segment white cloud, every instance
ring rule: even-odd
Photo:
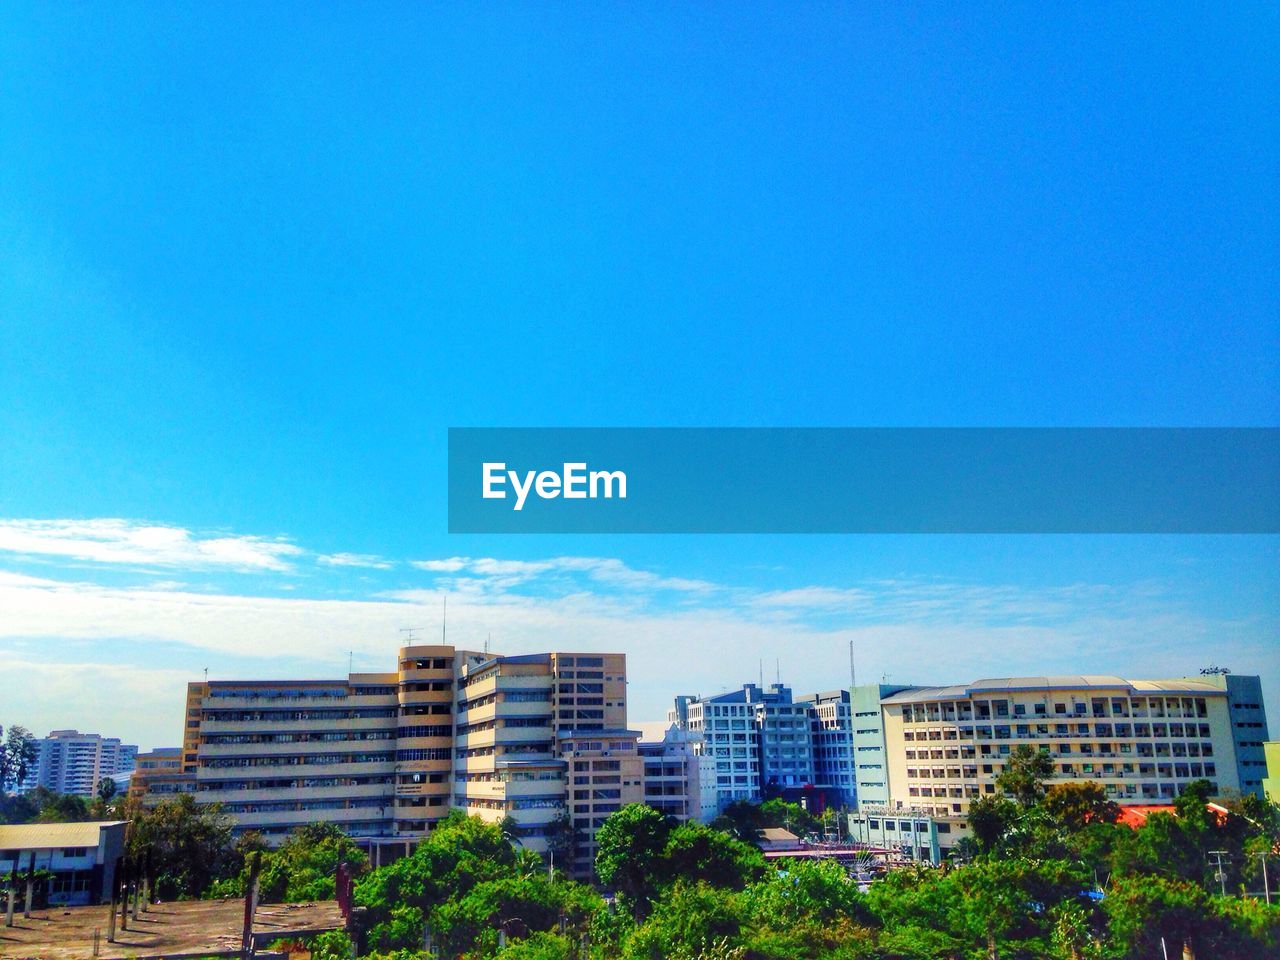
[[[554,596],[533,596],[503,592],[449,593],[448,642],[460,647],[521,654],[546,650],[624,651],[628,654],[631,714],[636,721],[660,719],[675,693],[713,693],[776,671],[798,691],[828,689],[848,683],[848,643],[855,643],[859,679],[928,683],[958,682],[984,676],[1084,672],[1145,676],[1194,672],[1208,648],[1227,653],[1237,671],[1260,671],[1275,663],[1269,642],[1274,624],[1204,619],[1138,598],[1129,608],[1081,602],[1070,619],[1059,622],[1002,621],[981,607],[963,616],[933,614],[877,622],[858,617],[835,625],[757,617],[741,594],[716,595],[716,602],[672,609],[653,604],[648,596],[574,588]],[[390,668],[406,627],[422,628],[424,638],[439,636],[442,590],[406,590],[377,599],[345,600],[212,594],[142,588],[118,588],[9,573],[0,576],[0,657],[38,641],[41,656],[17,658],[61,665],[81,658],[85,641],[146,644],[166,666],[188,665],[162,681],[179,689],[206,664],[222,675],[231,661],[242,676],[277,675],[287,661],[294,676],[340,674],[350,650],[370,669]],[[20,671],[0,669],[0,702],[15,720],[31,712],[47,715],[49,690]],[[151,672],[137,667],[141,677],[121,692],[131,712],[155,708],[153,741],[162,742],[180,714],[180,699],[167,688],[134,701]],[[54,694],[66,707],[74,703],[77,690],[112,682],[115,675],[84,670]],[[1051,606],[1030,589],[1019,605],[1010,587],[1004,601],[1015,609]],[[972,587],[952,585],[957,609]],[[947,586],[933,583],[926,593],[946,594]],[[72,726],[83,722],[75,715],[57,722]]]
[[[535,561],[461,557],[412,561],[411,566],[430,573],[464,573],[475,580],[486,579],[489,584],[474,582],[461,588],[478,591],[495,586],[506,588],[548,577],[566,578],[579,575],[595,582],[629,590],[660,590],[702,592],[716,589],[716,585],[707,581],[665,576],[633,568],[615,558],[562,556]]]
[[[0,680],[5,722],[25,725],[40,737],[55,729],[77,729],[121,738],[124,742],[140,745],[143,749],[181,745],[183,709],[187,681],[199,678],[175,669],[151,669],[108,662],[88,663],[54,662],[11,656],[0,650],[0,677],[20,678],[24,690],[5,690],[5,681]],[[25,696],[25,690],[38,691],[38,695]]]
[[[1044,587],[902,578],[764,590],[640,570],[616,558],[564,556],[529,560],[455,556],[410,562],[426,576],[424,589],[384,583],[363,599],[253,595],[146,574],[128,586],[118,585],[120,566],[280,572],[303,556],[332,568],[384,570],[396,563],[374,555],[335,553],[318,556],[286,541],[255,537],[201,536],[179,528],[122,521],[0,521],[0,550],[66,560],[73,573],[42,576],[0,570],[0,703],[9,721],[81,726],[118,715],[152,733],[130,734],[146,742],[168,743],[180,721],[182,685],[207,665],[223,676],[338,674],[352,650],[366,669],[388,669],[410,626],[433,640],[439,635],[442,601],[448,593],[448,642],[460,647],[518,654],[546,650],[624,651],[628,654],[631,716],[635,721],[660,720],[673,694],[716,692],[776,671],[799,692],[830,688],[848,683],[848,643],[854,642],[861,681],[889,676],[898,682],[954,682],[989,676],[1086,671],[1147,676],[1193,671],[1212,649],[1240,672],[1274,670],[1274,619],[1235,620],[1195,614],[1156,583],[1117,585],[1074,583]],[[82,563],[117,564],[110,584],[94,582],[104,568]],[[60,678],[44,680],[52,668],[28,668],[32,664],[55,664]],[[110,644],[113,655],[97,654],[96,644]],[[279,577],[262,583],[278,593]],[[109,660],[111,669],[80,660]]]
[[[469,562],[469,558],[455,557],[446,559],[409,561],[411,566],[429,572],[456,572],[465,568]]]
[[[26,519],[0,520],[0,551],[30,556],[60,557],[96,563],[187,569],[224,569],[240,571],[288,571],[293,568],[288,559],[303,554],[302,549],[284,540],[250,536],[199,536],[184,528],[151,524],[115,518],[84,520],[34,520]]]
[[[318,563],[326,566],[363,568],[384,570],[390,569],[394,566],[393,562],[374,555],[341,552],[327,555],[320,555],[316,558]]]

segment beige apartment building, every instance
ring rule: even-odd
[[[254,830],[279,843],[298,825],[319,820],[332,822],[371,845],[419,838],[453,807],[495,822],[509,818],[523,845],[545,853],[560,830],[576,838],[570,869],[586,874],[594,857],[594,833],[604,818],[623,804],[643,799],[643,765],[636,749],[637,733],[626,729],[626,666],[623,654],[560,653],[508,656],[417,644],[402,648],[393,673],[356,673],[337,681],[209,681],[189,684],[180,772],[150,776],[144,802],[154,802],[170,793],[190,789],[199,803],[219,802],[241,832]]]
[[[1123,680],[1117,677],[1070,676],[985,680],[962,686],[906,689],[882,699],[890,801],[939,816],[964,815],[972,798],[996,793],[995,782],[1014,747],[1027,743],[1052,757],[1056,779],[1096,781],[1116,803],[1143,804],[1171,803],[1188,781],[1207,778],[1219,791],[1239,789],[1228,700],[1224,689],[1202,680]]]
[[[1055,781],[1096,781],[1117,804],[1170,804],[1191,780],[1207,779],[1217,793],[1240,790],[1235,709],[1223,684],[1213,677],[1167,680],[1128,680],[1111,676],[1061,676],[990,679],[949,687],[880,688],[878,724],[862,720],[854,735],[856,756],[874,756],[878,773],[886,777],[887,797],[862,798],[850,823],[854,836],[877,845],[901,848],[907,857],[936,858],[969,833],[966,814],[973,799],[997,793],[996,781],[1014,748],[1025,744],[1047,753],[1053,764]]]

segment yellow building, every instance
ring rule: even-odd
[[[1263,781],[1264,796],[1273,803],[1280,804],[1280,741],[1266,741],[1263,745],[1266,764],[1266,775]]]
[[[199,803],[219,802],[241,831],[254,830],[279,843],[299,824],[325,820],[372,844],[420,837],[454,807],[493,821],[509,820],[524,846],[546,852],[556,831],[571,828],[577,839],[573,869],[590,872],[596,828],[612,810],[643,798],[643,764],[636,750],[637,733],[626,729],[626,668],[623,654],[557,653],[506,657],[434,644],[402,647],[394,673],[356,673],[337,681],[209,681],[189,684],[180,774],[164,771],[145,778],[147,803],[179,790],[192,789]]]
[[[882,700],[890,801],[939,816],[964,816],[972,799],[997,792],[995,782],[1014,747],[1025,743],[1049,754],[1058,780],[1095,780],[1118,803],[1148,804],[1172,801],[1188,781],[1208,779],[1218,792],[1239,789],[1227,692],[1213,683],[1199,680],[1131,681],[1113,677],[1065,676],[984,680],[963,686],[906,689]]]
[[[1047,754],[1053,764],[1053,782],[1090,781],[1100,784],[1115,803],[1144,805],[1172,803],[1189,781],[1206,779],[1217,794],[1238,791],[1241,785],[1237,726],[1243,727],[1226,685],[1217,677],[1164,680],[1128,680],[1111,676],[1059,676],[989,679],[948,687],[861,688],[853,692],[859,703],[879,701],[879,716],[858,720],[854,734],[856,763],[872,765],[882,792],[869,798],[860,794],[858,811],[850,819],[850,831],[868,842],[916,859],[937,859],[970,833],[966,817],[972,800],[997,793],[996,781],[1016,746],[1029,745]]]

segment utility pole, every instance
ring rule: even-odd
[[[1261,860],[1265,903],[1269,906],[1271,902],[1269,890],[1269,883],[1267,871],[1267,861],[1270,851],[1266,850],[1261,850],[1251,855]]]
[[[1228,851],[1222,850],[1216,850],[1214,851],[1209,851],[1208,855],[1215,858],[1214,863],[1216,870],[1216,878],[1220,883],[1221,895],[1225,897],[1225,882],[1226,876],[1224,868],[1224,858],[1228,858]]]

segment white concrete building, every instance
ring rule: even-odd
[[[74,730],[54,730],[47,737],[37,741],[37,759],[20,785],[19,792],[26,792],[39,786],[56,792],[88,797],[94,795],[99,781],[133,771],[138,749],[136,745],[123,744],[118,738],[103,737],[97,734],[84,734]]]

